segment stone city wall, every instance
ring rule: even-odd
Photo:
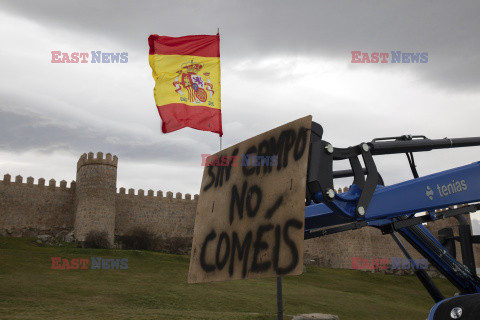
[[[69,230],[73,229],[74,219],[74,206],[75,182],[71,183],[70,187],[67,187],[67,182],[63,180],[57,187],[55,180],[50,179],[47,186],[44,179],[41,177],[35,185],[33,177],[28,177],[25,184],[21,176],[16,176],[15,181],[11,181],[11,176],[7,173],[2,181],[0,179],[0,235],[5,236],[32,236],[40,234],[55,234],[61,231]]]
[[[47,184],[41,177],[36,184],[31,176],[24,182],[22,176],[17,176],[14,182],[8,174],[0,182],[0,235],[17,237],[44,234],[56,235],[74,230],[75,237],[82,242],[89,230],[107,231],[112,245],[114,237],[128,235],[133,229],[138,228],[150,231],[155,237],[165,240],[172,239],[182,239],[180,252],[187,252],[193,232],[198,194],[193,197],[187,193],[184,198],[181,193],[167,192],[165,196],[162,191],[140,190],[135,194],[135,189],[116,188],[117,167],[118,159],[110,154],[97,153],[96,157],[91,153],[82,155],[77,164],[77,179],[67,187],[67,182],[63,180],[58,184],[52,179]],[[359,230],[349,231],[314,239],[306,240],[304,252],[305,263],[334,268],[351,268],[353,256],[368,259],[403,257],[402,252],[390,236],[383,236],[379,230],[367,227]],[[437,237],[439,229],[450,226],[458,236],[456,219],[450,218],[430,223],[426,226]],[[422,258],[404,239],[400,238],[414,258]],[[476,265],[480,265],[480,244],[475,244]],[[461,250],[457,242],[457,257],[461,262]],[[349,190],[345,188],[339,192]]]
[[[190,194],[186,194],[184,200],[181,193],[177,193],[174,199],[172,192],[167,192],[165,198],[160,190],[155,194],[153,190],[148,190],[147,195],[141,188],[136,195],[134,190],[130,188],[127,194],[125,188],[120,188],[119,192],[116,196],[116,208],[115,231],[115,235],[125,235],[135,228],[143,228],[162,238],[172,238],[176,237],[189,238],[193,237],[193,230],[196,206],[198,196],[196,195],[193,200]]]

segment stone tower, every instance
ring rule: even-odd
[[[91,231],[106,231],[110,245],[113,245],[114,240],[116,183],[118,158],[107,153],[104,160],[102,152],[98,152],[96,159],[92,152],[81,156],[77,164],[76,187],[75,193],[76,195],[74,211],[75,220],[74,223],[74,234],[77,240],[84,241],[87,235]]]

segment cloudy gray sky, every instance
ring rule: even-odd
[[[377,137],[407,134],[422,134],[431,138],[480,136],[477,117],[480,113],[480,58],[479,23],[480,3],[475,1],[210,1],[11,1],[0,2],[0,174],[75,180],[75,162],[83,152],[111,152],[119,157],[118,187],[149,189],[198,194],[203,170],[200,154],[218,152],[218,135],[189,128],[165,135],[160,132],[160,121],[153,98],[153,81],[148,63],[148,35],[153,34],[176,36],[195,34],[215,34],[219,27],[221,37],[223,145],[228,146],[287,122],[309,114],[324,127],[324,138],[341,148]],[[480,160],[480,148],[436,151],[417,155],[418,171],[423,175]],[[128,52],[128,64],[51,64],[51,53],[54,49],[64,52]],[[368,52],[428,52],[428,64],[351,64],[353,50]],[[403,181],[411,176],[404,156],[378,157],[378,165],[387,184]]]

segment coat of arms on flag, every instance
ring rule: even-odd
[[[196,64],[193,60],[189,63],[183,63],[180,70],[177,71],[178,75],[173,83],[176,92],[180,94],[180,101],[195,103],[195,104],[204,103],[208,100],[208,105],[213,107],[215,104],[213,100],[214,91],[212,82],[210,78],[210,72],[202,72],[203,66],[202,64]]]
[[[178,130],[185,127],[190,127],[195,129],[214,132],[222,136],[220,88],[220,68],[219,35],[198,35],[179,37],[172,37],[153,35],[149,37],[150,52],[149,59],[155,81],[154,94],[155,100],[162,122],[162,131],[166,133]]]

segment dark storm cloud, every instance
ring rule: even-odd
[[[29,151],[35,151],[47,154],[60,149],[76,156],[83,153],[100,151],[109,152],[117,155],[125,160],[162,163],[160,162],[187,163],[200,163],[200,156],[192,160],[192,154],[201,154],[200,147],[188,144],[188,147],[179,147],[183,143],[176,140],[175,144],[162,141],[138,141],[119,132],[113,132],[109,130],[102,131],[83,126],[70,126],[47,118],[34,112],[30,113],[24,112],[19,113],[5,108],[0,108],[0,126],[2,133],[0,137],[0,150],[19,153]]]
[[[478,39],[480,1],[454,1],[410,1],[396,2],[374,1],[214,1],[204,2],[182,1],[45,1],[22,1],[4,1],[0,6],[3,10],[25,17],[43,25],[93,36],[104,36],[118,43],[143,53],[147,47],[146,39],[150,32],[175,36],[199,33],[213,34],[219,26],[223,37],[222,54],[225,61],[229,59],[257,58],[263,56],[276,55],[326,56],[350,63],[352,49],[366,52],[400,50],[408,52],[429,52],[428,64],[408,66],[381,66],[387,70],[400,67],[411,69],[425,81],[455,89],[471,90],[480,86],[480,43]]]

